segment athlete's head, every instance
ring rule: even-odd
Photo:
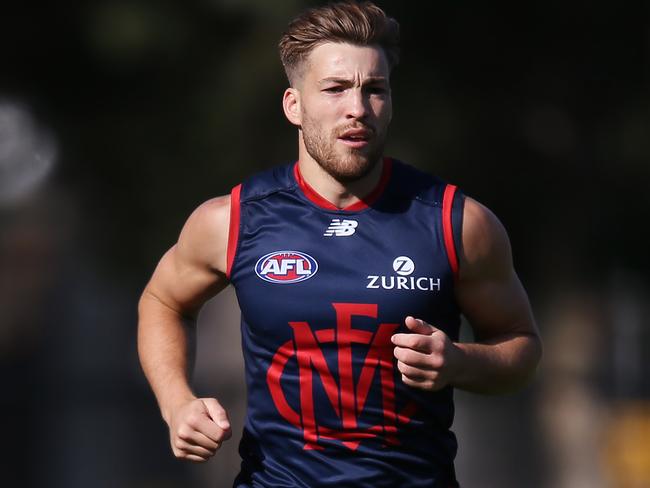
[[[344,2],[308,10],[291,22],[279,45],[282,62],[291,86],[284,94],[284,109],[288,119],[300,128],[300,141],[308,155],[339,181],[350,181],[364,176],[380,160],[392,111],[389,77],[392,69],[398,62],[399,26],[395,20],[386,16],[381,9],[369,2],[360,3]]]
[[[279,42],[280,57],[289,81],[293,87],[298,83],[308,65],[308,57],[314,48],[325,43],[346,43],[358,46],[367,46],[380,47],[384,52],[390,71],[399,63],[399,25],[396,20],[387,16],[379,7],[368,1],[360,3],[347,1],[307,10],[293,20]]]

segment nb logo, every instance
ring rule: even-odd
[[[280,346],[274,355],[266,376],[267,384],[274,404],[280,414],[286,421],[303,432],[304,450],[321,450],[325,448],[318,443],[320,439],[340,440],[348,449],[355,450],[363,439],[378,437],[387,445],[399,445],[398,434],[400,425],[408,424],[418,405],[411,399],[398,409],[395,387],[396,370],[391,337],[400,326],[396,323],[378,323],[373,332],[352,327],[353,317],[363,317],[377,319],[378,308],[377,304],[333,303],[336,314],[336,328],[313,330],[308,322],[289,322],[294,337]],[[321,384],[333,412],[334,417],[319,418],[324,410],[318,408],[315,399],[316,384]],[[286,391],[298,393],[288,382],[297,381],[299,389],[298,402],[288,402]],[[368,421],[367,415],[361,420],[368,399],[374,420]],[[364,348],[366,352],[361,364],[357,356]]]
[[[354,220],[347,220],[333,219],[327,229],[323,235],[328,237],[330,236],[345,237],[353,235],[358,225],[358,222]]]

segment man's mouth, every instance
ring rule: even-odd
[[[366,146],[371,138],[372,132],[368,129],[348,129],[338,136],[338,140],[339,140],[346,145],[353,148],[361,148]]]

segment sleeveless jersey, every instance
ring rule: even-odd
[[[403,384],[393,352],[392,334],[409,332],[403,322],[408,315],[420,318],[444,331],[453,341],[458,339],[460,316],[453,292],[458,265],[454,243],[460,232],[462,197],[452,186],[396,160],[384,158],[380,185],[363,200],[341,211],[320,196],[301,178],[297,162],[256,175],[232,190],[227,275],[235,288],[242,315],[241,328],[248,399],[247,413],[240,451],[242,466],[235,487],[455,487],[453,465],[457,444],[451,429],[454,410],[451,386],[436,392],[424,392]]]

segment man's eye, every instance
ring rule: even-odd
[[[374,94],[383,95],[387,93],[387,89],[383,87],[379,86],[371,86],[366,89],[367,93],[372,94]]]
[[[323,91],[330,93],[339,93],[343,91],[344,89],[343,87],[339,86],[335,86],[333,87],[329,87],[324,89]]]

